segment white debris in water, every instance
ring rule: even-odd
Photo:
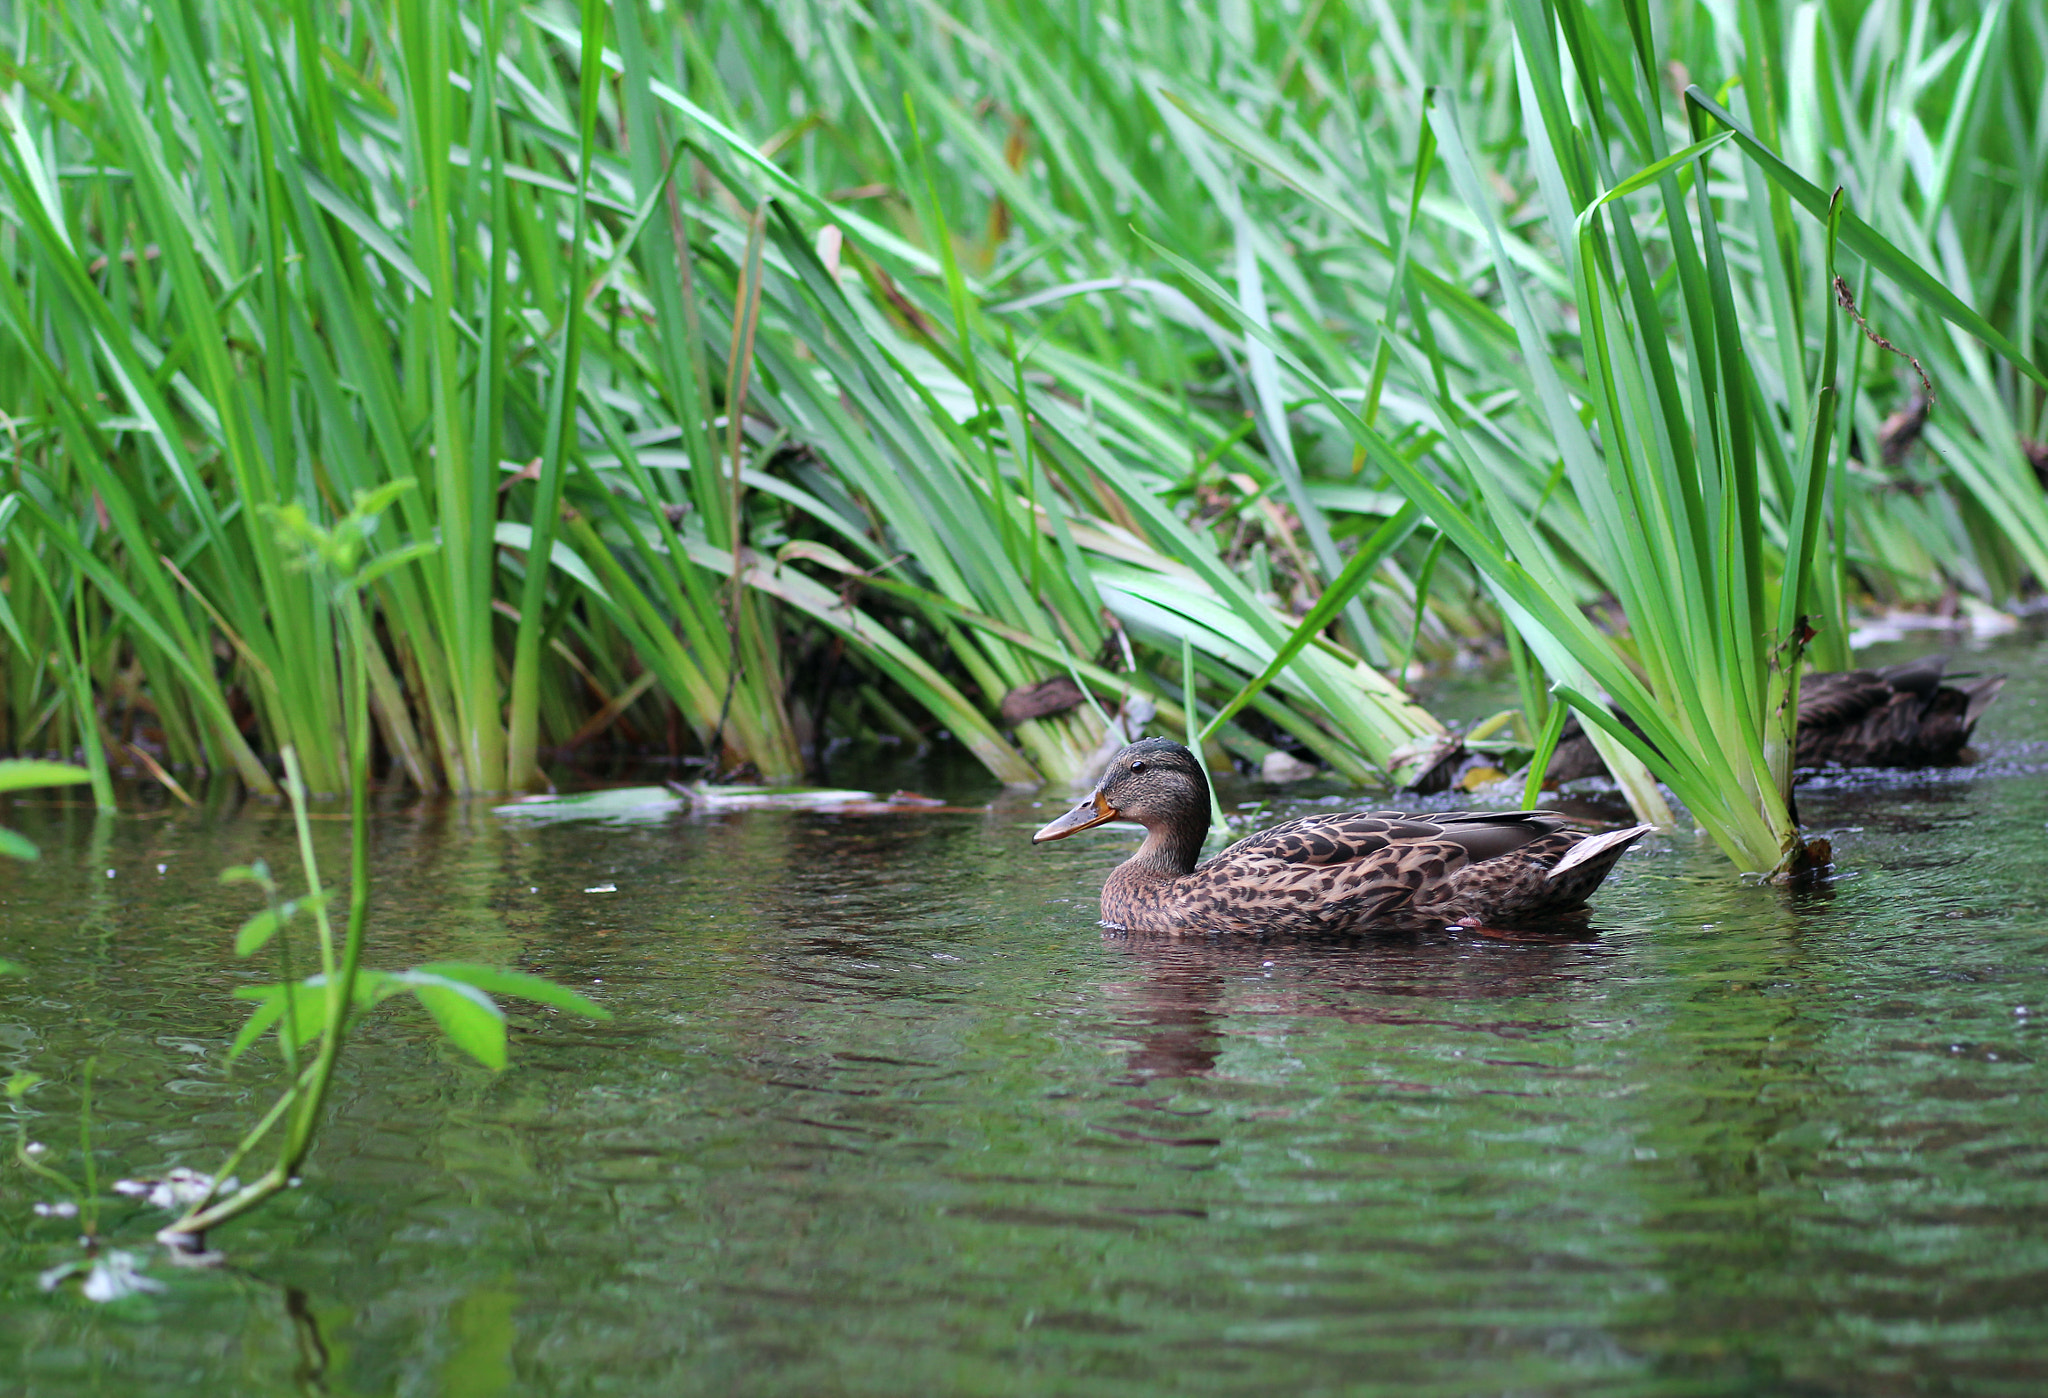
[[[125,1179],[116,1182],[113,1187],[116,1193],[142,1199],[149,1205],[169,1211],[184,1209],[214,1194],[214,1177],[185,1167],[175,1167],[162,1180],[146,1180]],[[237,1177],[230,1177],[221,1183],[218,1193],[231,1194],[240,1187]]]
[[[164,1284],[138,1271],[139,1255],[123,1250],[112,1250],[88,1263],[78,1261],[68,1262],[40,1273],[38,1283],[43,1292],[53,1291],[69,1278],[85,1272],[81,1293],[87,1299],[101,1304],[143,1292],[160,1292],[166,1289]]]
[[[123,1250],[113,1250],[96,1262],[82,1286],[82,1293],[86,1299],[99,1303],[111,1302],[133,1294],[165,1291],[165,1284],[143,1274],[138,1270],[139,1255]]]
[[[663,786],[609,789],[558,796],[523,797],[493,808],[496,815],[527,821],[571,819],[597,819],[609,823],[640,824],[664,821],[689,805],[681,796]]]
[[[583,891],[588,894],[612,893],[617,891],[616,884],[608,883],[587,887]]]
[[[1314,765],[1304,761],[1281,749],[1274,749],[1262,759],[1260,771],[1261,779],[1270,783],[1289,783],[1307,779],[1316,775],[1319,769]]]
[[[2019,628],[2019,617],[1968,597],[1960,600],[1959,615],[1947,616],[1889,610],[1881,616],[1861,618],[1850,632],[1849,643],[1852,651],[1874,644],[1904,640],[1915,632],[1932,630],[1966,634],[1977,639],[2006,635]]]

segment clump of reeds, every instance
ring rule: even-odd
[[[366,548],[386,562],[365,593],[378,747],[418,786],[481,790],[532,785],[548,755],[605,737],[774,781],[796,779],[836,737],[953,735],[1008,783],[1077,776],[1129,699],[1254,761],[1282,743],[1357,781],[1382,781],[1441,728],[1403,692],[1411,664],[1502,641],[1523,681],[1525,743],[1578,707],[1643,814],[1658,815],[1660,777],[1748,868],[1789,851],[1783,728],[1804,647],[1841,666],[1851,593],[1909,602],[1949,585],[1999,600],[2048,567],[2048,519],[2021,444],[2048,438],[2037,374],[2043,18],[2025,6],[1800,8],[1678,6],[1654,31],[1632,2],[1415,11],[1397,27],[1375,9],[1157,15],[979,0],[957,16],[718,1],[689,11],[441,0],[393,9],[202,4],[166,14],[41,0],[9,12],[0,370],[9,384],[0,744],[178,770],[232,770],[262,790],[289,745],[316,792],[346,787],[332,620],[262,522],[270,506],[331,526],[359,493],[409,483]],[[1941,398],[1916,447],[1882,459],[1880,421],[1904,400],[1890,362],[1860,333],[1840,352],[1835,273],[1879,332],[1920,358]],[[1006,721],[1003,699],[1063,679],[1080,702]],[[1599,726],[1613,701],[1651,737]]]

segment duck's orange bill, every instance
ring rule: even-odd
[[[1031,839],[1034,844],[1060,839],[1076,832],[1120,818],[1121,812],[1106,801],[1099,791],[1069,812],[1041,828]]]

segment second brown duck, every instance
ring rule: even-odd
[[[1847,767],[1919,767],[1945,765],[1960,761],[1977,722],[1998,695],[2006,676],[1984,676],[1962,686],[1944,683],[1946,658],[1936,655],[1881,669],[1810,674],[1802,680],[1794,764],[1796,768]],[[1559,783],[1605,773],[1605,766],[1575,717],[1570,720],[1546,771],[1546,783]],[[1624,716],[1622,722],[1641,734]]]

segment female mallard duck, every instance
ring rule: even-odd
[[[1466,812],[1416,815],[1388,812],[1318,815],[1297,819],[1239,841],[1197,868],[1212,809],[1206,775],[1186,747],[1154,737],[1123,748],[1087,800],[1034,834],[1035,845],[1110,821],[1127,819],[1147,827],[1140,850],[1109,874],[1102,893],[1102,923],[1123,931],[1341,932],[1374,923],[1460,922],[1498,924],[1559,914],[1583,906],[1627,848],[1653,827],[1646,825],[1591,836],[1568,830],[1559,817],[1545,812]]]

